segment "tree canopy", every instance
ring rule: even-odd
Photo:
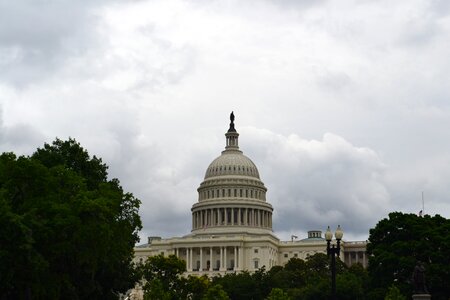
[[[432,216],[426,215],[422,217],[412,214],[405,214],[398,212],[389,213],[389,217],[379,221],[375,228],[371,229],[367,249],[369,255],[369,270],[372,288],[386,291],[394,283],[404,295],[412,295],[412,284],[411,279],[415,265],[420,261],[425,265],[426,273],[426,280],[433,299],[448,299],[450,295],[450,266],[450,258],[448,254],[450,247],[450,221],[438,215]]]
[[[144,264],[140,266],[141,271],[145,283],[143,287],[145,300],[160,300],[164,299],[169,300],[185,299],[198,300],[228,300],[228,296],[220,284],[215,284],[208,279],[205,275],[200,277],[194,276],[182,277],[183,273],[186,271],[185,262],[174,255],[165,256],[161,254],[160,255],[149,257]]]
[[[137,278],[132,262],[134,245],[139,239],[137,234],[141,227],[141,221],[138,212],[140,201],[131,194],[124,192],[117,179],[108,180],[107,175],[107,167],[100,158],[92,157],[73,138],[66,141],[57,139],[51,144],[46,144],[32,155],[18,157],[12,153],[2,153],[0,157],[0,299],[110,299],[117,298],[117,293],[124,292],[133,286]]]

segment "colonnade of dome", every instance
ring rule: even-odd
[[[193,229],[204,229],[212,227],[227,226],[245,226],[267,228],[272,228],[272,212],[269,210],[258,209],[243,207],[219,208],[199,209],[193,212]]]

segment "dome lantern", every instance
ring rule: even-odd
[[[234,126],[234,121],[235,117],[233,111],[232,111],[230,115],[230,126],[227,133],[225,134],[226,138],[226,148],[225,146],[226,151],[229,150],[233,151],[238,150],[239,150],[238,139],[239,135],[236,130]]]

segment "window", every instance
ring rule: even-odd
[[[254,249],[254,253],[258,253],[259,251],[259,249]]]
[[[297,258],[298,256],[297,252],[296,254],[295,252],[294,257]]]
[[[288,254],[286,252],[284,255],[285,258],[288,258]]]
[[[258,260],[254,260],[254,269],[258,269],[259,267],[259,261]]]

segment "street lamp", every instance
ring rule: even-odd
[[[330,229],[329,225],[325,234],[325,238],[327,242],[327,252],[328,258],[331,254],[331,282],[332,290],[331,299],[336,299],[336,256],[340,256],[340,242],[343,236],[343,232],[340,226],[339,224],[335,232],[336,244],[337,245],[331,245],[331,240],[332,242],[333,235]]]

